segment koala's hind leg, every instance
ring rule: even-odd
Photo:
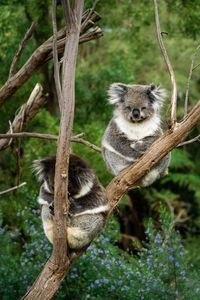
[[[168,155],[161,159],[156,165],[141,181],[141,185],[142,187],[146,187],[150,185],[155,181],[161,177],[167,175],[168,173],[168,167],[170,162],[171,154],[168,154]]]
[[[102,214],[84,214],[86,215],[76,216],[70,218],[70,223],[68,228],[67,229],[67,234],[69,247],[72,249],[79,249],[89,244],[94,237],[100,232],[104,224],[104,218]]]

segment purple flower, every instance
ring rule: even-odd
[[[158,233],[155,238],[154,241],[155,243],[160,244],[163,242],[159,233]]]
[[[171,255],[170,254],[169,259],[171,262],[174,261],[174,257],[175,256]]]

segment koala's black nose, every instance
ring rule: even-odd
[[[133,109],[132,114],[134,118],[139,118],[140,117],[140,113],[139,109]]]

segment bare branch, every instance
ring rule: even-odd
[[[24,137],[32,138],[45,139],[53,141],[57,141],[58,140],[58,136],[49,134],[34,133],[26,132],[22,132],[18,133],[0,134],[0,139],[20,138],[26,138]],[[85,145],[94,150],[97,152],[101,153],[101,148],[82,138],[82,135],[84,134],[79,134],[75,136],[72,136],[70,140],[72,142],[82,143],[81,144]]]
[[[200,135],[199,135],[194,138],[187,141],[183,142],[177,145],[179,146],[176,147],[179,147],[190,144],[197,141],[200,142]]]
[[[172,85],[171,105],[171,128],[175,128],[174,127],[176,124],[176,114],[177,96],[177,87],[174,72],[171,64],[162,38],[160,24],[158,11],[157,0],[154,0],[154,10],[156,27],[157,35],[158,42],[166,64],[168,71],[169,72]]]
[[[192,57],[192,59],[191,63],[188,77],[186,85],[185,103],[184,110],[184,116],[188,115],[187,114],[188,108],[188,101],[189,95],[190,83],[192,76],[193,70],[198,66],[194,67],[194,63],[198,52],[200,48],[200,46],[199,44],[195,51]]]
[[[87,27],[88,23],[89,19],[90,21],[91,16],[94,11],[96,6],[99,1],[100,0],[95,0],[93,5],[91,9],[88,10],[88,13],[84,21],[82,22],[81,27],[81,33],[84,32]]]
[[[51,37],[46,41],[39,47],[38,47],[26,62],[16,74],[8,79],[4,85],[0,89],[0,106],[2,106],[5,101],[11,96],[30,78],[33,73],[45,63],[51,59],[53,55],[52,48],[52,43],[53,37]],[[58,55],[59,53],[61,58],[62,56],[66,38],[66,29],[64,28],[58,32]],[[99,14],[94,11],[91,17],[87,24],[86,28],[83,33],[94,25],[92,22],[96,23],[101,18]],[[102,36],[99,34],[97,35],[91,36],[91,38],[98,38]],[[90,39],[85,39],[87,40],[82,40],[82,42],[86,42]],[[59,49],[60,46],[60,51]]]
[[[53,36],[53,45],[52,43],[53,53],[54,71],[54,75],[56,90],[59,104],[60,112],[61,112],[62,99],[62,95],[60,79],[60,67],[58,59],[57,40],[57,27],[56,16],[56,12],[57,0],[53,0],[52,3],[52,18]]]
[[[22,187],[22,186],[26,185],[26,182],[24,182],[14,187],[8,189],[0,192],[0,196],[6,193],[11,192]]]
[[[11,128],[13,129],[8,131],[8,135],[10,132],[15,133],[20,132],[37,113],[42,106],[44,105],[45,101],[45,99],[43,95],[42,97],[42,92],[43,90],[41,86],[42,85],[37,84],[36,85],[31,94],[27,102],[23,105],[21,107],[19,111],[15,117],[10,127]],[[1,151],[5,149],[10,146],[10,143],[8,139],[4,140],[6,139],[0,141],[0,151]]]
[[[20,58],[27,41],[29,40],[33,33],[35,29],[35,23],[33,22],[30,27],[25,34],[24,38],[22,40],[19,45],[18,49],[15,55],[11,64],[10,70],[9,73],[9,78],[13,76],[16,72],[16,66]]]

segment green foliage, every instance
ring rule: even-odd
[[[173,151],[169,175],[156,182],[152,187],[138,191],[139,197],[144,198],[154,207],[160,202],[166,204],[168,200],[171,204],[184,203],[191,218],[184,225],[185,244],[189,250],[185,252],[180,243],[180,235],[173,230],[171,218],[162,213],[162,230],[158,233],[150,223],[148,226],[148,240],[138,257],[132,257],[120,251],[116,245],[119,238],[119,224],[113,219],[104,233],[95,240],[86,253],[76,264],[56,296],[57,299],[125,299],[200,299],[196,280],[199,275],[197,271],[200,265],[199,240],[195,235],[200,225],[200,193],[199,146],[197,143]],[[80,45],[76,79],[76,104],[73,134],[84,132],[84,137],[100,147],[103,133],[112,114],[112,107],[107,104],[107,89],[112,82],[159,83],[168,90],[170,97],[171,84],[156,39],[152,5],[148,0],[139,1],[123,0],[119,2],[113,1],[98,2],[97,11],[103,16],[99,25],[104,29],[104,36],[99,40]],[[50,253],[51,247],[43,234],[36,196],[39,186],[31,170],[32,161],[56,153],[56,142],[33,139],[22,139],[15,142],[12,149],[8,149],[0,156],[0,191],[15,185],[18,181],[26,181],[27,185],[18,191],[1,196],[0,207],[1,242],[0,299],[18,299],[35,279]],[[51,1],[29,1],[1,0],[0,5],[0,82],[1,86],[7,79],[11,62],[20,41],[32,21],[37,21],[36,32],[27,44],[18,67],[25,61],[38,46],[52,34],[50,15]],[[191,57],[196,47],[199,36],[199,0],[158,1],[162,30],[169,33],[163,37],[175,70],[178,87],[178,117],[182,119],[185,89]],[[36,82],[47,84],[44,74],[40,70],[0,109],[1,132],[6,132],[9,127],[9,120],[13,120],[16,111],[28,98]],[[73,143],[73,150],[87,161],[95,170],[101,182],[106,186],[112,177],[107,170],[100,154],[81,144]],[[59,134],[59,117],[52,116],[44,108],[28,126],[27,131]],[[195,68],[190,86],[189,109],[199,98],[199,71]],[[21,154],[20,163],[21,167],[19,176],[14,151],[18,147]],[[163,120],[169,119],[169,101],[167,101],[163,110]],[[58,27],[63,25],[60,1],[58,1]],[[128,201],[122,201],[119,210],[124,207]],[[88,0],[85,7],[90,7],[93,2]],[[52,75],[51,64],[48,69],[50,79]],[[193,259],[194,269],[188,262]],[[194,135],[200,134],[198,126]],[[199,63],[198,56],[195,64]]]
[[[179,299],[197,299],[200,295],[198,278],[199,274],[198,268],[195,269],[191,263],[187,252],[182,243],[179,233],[174,230],[173,225],[173,220],[169,213],[162,209],[161,214],[161,222],[162,226],[160,231],[156,230],[150,220],[148,224],[147,237],[148,241],[141,250],[138,257],[128,255],[119,251],[115,243],[119,238],[119,226],[114,218],[111,219],[106,229],[89,247],[86,252],[73,266],[54,299],[65,299],[67,298],[76,300],[91,299],[143,299],[147,300],[151,299],[156,300],[173,299],[176,297]],[[1,240],[1,249],[0,256],[1,260],[0,281],[1,290],[0,295],[2,300],[7,300],[18,299],[32,283],[41,269],[44,262],[49,256],[51,251],[51,247],[45,237],[41,227],[41,221],[39,217],[39,210],[34,208],[25,208],[23,211],[19,210],[16,215],[24,221],[23,230],[28,237],[22,246],[23,250],[21,256],[17,254],[19,245],[22,239],[22,232],[17,230],[9,230],[5,227],[0,230]],[[34,205],[35,199],[29,198],[29,206]]]

